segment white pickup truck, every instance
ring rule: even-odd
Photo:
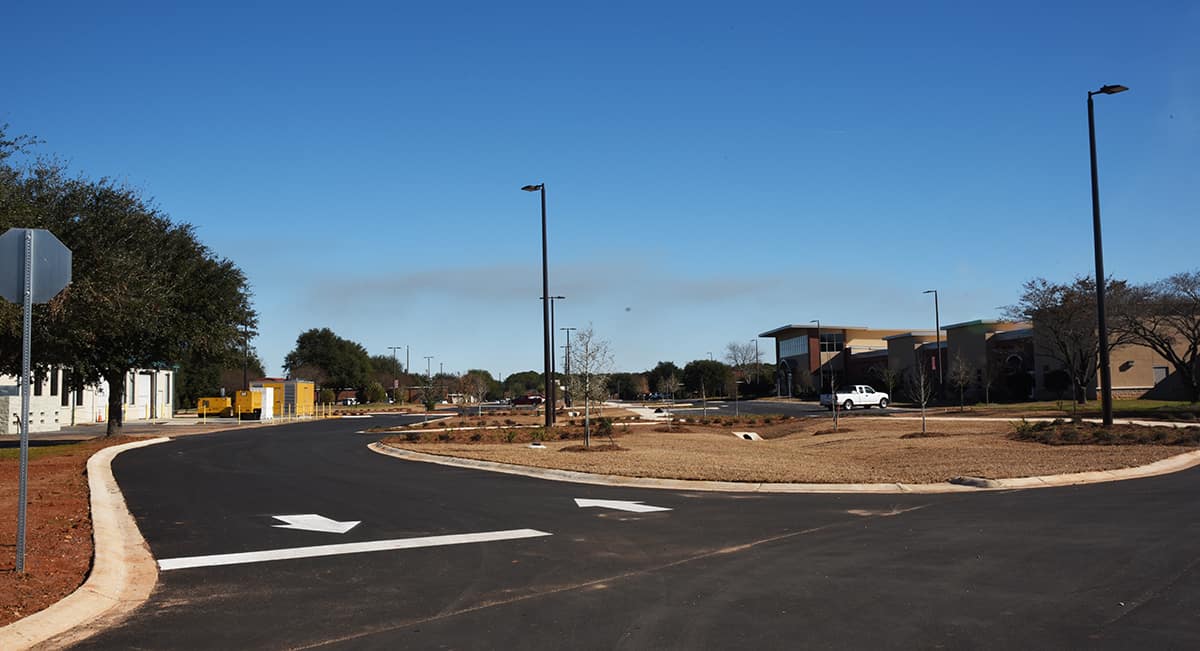
[[[834,405],[840,405],[843,410],[851,410],[857,407],[868,408],[874,406],[881,408],[887,407],[890,401],[887,393],[876,391],[869,385],[852,385],[839,388],[835,394],[821,394],[818,400],[822,406],[832,409]]]

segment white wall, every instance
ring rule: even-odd
[[[68,425],[105,422],[109,419],[107,382],[102,381],[97,385],[67,396],[67,406],[63,406],[63,371],[59,368],[57,382],[48,377],[41,382],[41,395],[31,395],[30,432],[55,431]],[[126,394],[123,409],[125,421],[169,418],[173,416],[173,397],[175,379],[173,371],[139,371],[126,376]],[[16,434],[20,431],[13,414],[20,414],[19,378],[0,374],[0,417],[4,417],[4,422],[0,424],[0,434]]]

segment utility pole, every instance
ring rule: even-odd
[[[397,351],[402,347],[398,346],[388,346],[387,348],[392,351],[393,361],[393,388],[392,386],[393,399],[398,401],[397,391],[398,389],[398,366]]]

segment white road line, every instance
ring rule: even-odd
[[[349,543],[213,555],[163,559],[158,561],[159,568],[164,571],[178,569],[251,563],[336,555],[429,547],[530,538],[553,535],[547,532],[530,529],[515,529],[499,531]]]

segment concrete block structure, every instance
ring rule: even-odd
[[[63,427],[77,424],[106,422],[110,417],[108,404],[109,388],[105,381],[81,390],[70,391],[65,387],[69,379],[69,370],[57,366],[44,377],[34,379],[31,383],[30,416],[30,432],[54,432]],[[167,419],[174,415],[175,372],[168,370],[136,370],[126,375],[122,411],[125,421]],[[0,434],[18,434],[21,405],[19,377],[0,375]]]

